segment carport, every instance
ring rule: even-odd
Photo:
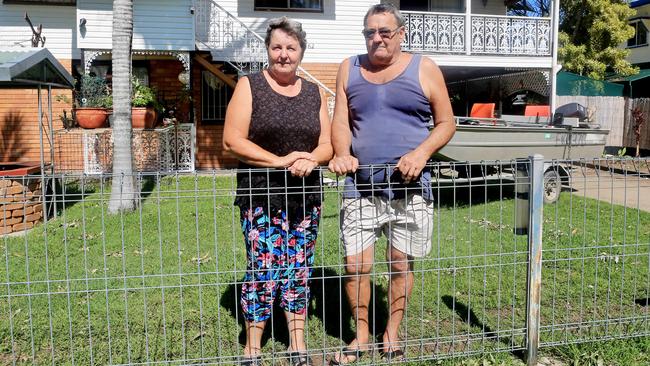
[[[53,131],[52,121],[52,89],[72,89],[74,85],[73,77],[46,48],[33,48],[27,49],[13,48],[0,49],[0,88],[37,88],[38,94],[38,115],[40,146],[40,162],[41,172],[45,172],[44,140],[43,117],[46,112],[49,125],[48,131]],[[50,170],[54,160],[53,136],[46,136],[50,141]],[[47,110],[44,112],[42,97],[43,89],[47,89]]]

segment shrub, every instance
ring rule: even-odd
[[[112,98],[109,87],[104,79],[97,76],[83,75],[79,81],[80,85],[76,98],[76,105],[80,107],[111,108],[112,106]]]
[[[131,105],[134,107],[152,107],[159,111],[160,106],[157,100],[156,91],[154,88],[145,85],[140,82],[137,78],[133,78],[132,83],[132,98]]]

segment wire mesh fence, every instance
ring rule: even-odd
[[[541,347],[600,339],[648,335],[648,299],[650,295],[650,184],[649,160],[609,159],[588,161],[546,161],[541,172],[530,171],[531,165],[524,164],[524,178],[516,179],[521,162],[436,163],[431,166],[433,187],[431,252],[412,259],[413,286],[404,309],[397,346],[405,350],[404,360],[415,364],[429,360],[485,353],[530,351],[531,326],[538,328]],[[41,175],[43,214],[32,229],[0,237],[0,361],[9,364],[235,364],[244,353],[245,329],[240,296],[248,265],[241,210],[232,204],[238,188],[235,171],[216,171],[191,174],[134,174],[140,193],[134,212],[108,213],[113,184],[110,176],[69,174]],[[314,364],[325,364],[354,339],[359,312],[351,310],[346,286],[355,275],[347,269],[341,231],[344,179],[322,170],[322,184],[313,188],[323,197],[314,253],[305,327],[305,343]],[[388,240],[383,235],[371,249],[369,321],[369,349],[358,362],[362,364],[396,363],[381,356],[383,333],[395,310],[390,284],[394,274],[387,253]],[[263,364],[289,365],[290,332],[278,298],[262,335]],[[8,226],[8,217],[34,203],[24,192],[7,199],[17,177],[0,177],[0,229]],[[540,256],[530,252],[530,238],[517,228],[541,224]],[[541,265],[541,298],[531,299],[530,283],[531,261]],[[541,192],[548,203],[539,211],[530,210],[522,192]],[[541,320],[537,325],[529,314],[537,305]],[[540,172],[544,175],[543,187],[531,183]]]

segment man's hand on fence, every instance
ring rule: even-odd
[[[425,166],[429,158],[428,155],[423,153],[417,149],[415,149],[406,154],[401,157],[396,166],[395,169],[400,171],[403,179],[405,183],[409,183],[417,179]]]
[[[342,175],[353,172],[357,170],[359,164],[358,159],[350,155],[344,156],[336,156],[329,162],[328,167],[330,171],[338,175]]]

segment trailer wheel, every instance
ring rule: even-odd
[[[559,199],[562,186],[561,178],[559,173],[555,169],[550,169],[544,173],[544,181],[543,185],[544,189],[544,193],[543,198],[544,204],[550,204],[555,202]]]

